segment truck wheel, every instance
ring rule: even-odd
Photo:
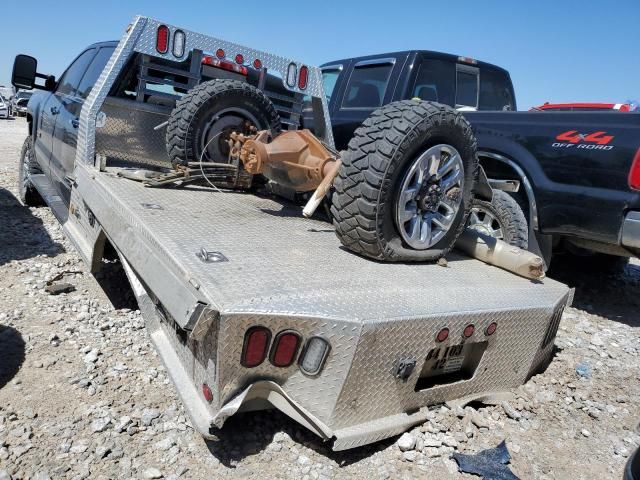
[[[185,165],[189,162],[227,162],[229,153],[228,139],[232,132],[251,134],[253,130],[270,130],[274,135],[280,132],[281,126],[279,117],[272,103],[261,91],[250,85],[236,80],[223,80],[217,79],[202,83],[191,90],[178,101],[169,118],[166,135],[166,147],[173,166]]]
[[[44,205],[42,198],[33,185],[30,180],[30,175],[35,174],[41,174],[42,172],[34,157],[32,138],[29,135],[25,140],[21,152],[18,179],[18,192],[20,201],[26,206],[35,207]]]
[[[445,105],[413,100],[407,100],[389,104],[375,111],[356,131],[342,160],[342,165],[336,179],[331,210],[337,236],[346,247],[359,254],[380,260],[395,261],[432,261],[444,256],[452,247],[465,226],[472,201],[472,191],[477,179],[478,165],[475,140],[469,124],[460,113]]]
[[[468,227],[479,231],[485,234],[502,240],[512,245],[526,250],[528,247],[528,225],[525,216],[517,202],[512,196],[505,192],[498,190],[493,190],[493,197],[491,202],[484,201],[477,199],[474,200],[468,222]]]

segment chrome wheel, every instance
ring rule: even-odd
[[[461,206],[464,177],[464,167],[462,158],[457,150],[449,145],[441,144],[429,148],[418,157],[411,165],[401,184],[396,203],[396,223],[402,239],[410,246],[417,250],[429,249],[439,242],[451,228]]]
[[[477,206],[472,207],[468,223],[468,227],[476,230],[486,235],[499,239],[504,240],[504,233],[503,226],[495,215],[486,209],[476,205]]]

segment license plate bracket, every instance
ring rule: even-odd
[[[435,386],[448,384],[471,379],[475,373],[482,357],[489,343],[488,342],[471,342],[454,345],[433,347],[428,353],[419,376],[415,389],[417,391],[424,390]]]

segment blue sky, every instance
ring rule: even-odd
[[[315,64],[339,58],[404,49],[430,49],[468,56],[500,65],[511,71],[520,110],[548,101],[621,101],[640,98],[640,0],[601,2],[546,0],[519,2],[515,0],[404,1],[278,2],[181,0],[177,1],[118,1],[66,0],[59,2],[32,1],[28,2],[7,2],[1,11],[4,18],[0,62],[0,84],[9,84],[13,57],[18,53],[28,53],[39,58],[39,71],[58,75],[83,47],[96,41],[116,39],[136,13],[152,16],[183,27]]]

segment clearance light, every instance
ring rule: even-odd
[[[490,336],[494,334],[497,328],[497,323],[495,322],[493,322],[486,328],[485,333],[488,336]]]
[[[442,342],[446,340],[448,338],[449,334],[449,329],[445,327],[446,328],[441,329],[437,335],[436,337],[436,341],[438,342]]]
[[[221,58],[219,59],[225,58],[225,51],[221,48],[220,48],[216,50],[216,57]]]
[[[636,190],[640,190],[640,149],[638,149],[633,161],[631,169],[629,175],[628,181],[630,188]]]
[[[303,65],[300,69],[298,81],[298,87],[302,90],[306,89],[308,80],[308,67]]]
[[[244,58],[242,54],[237,54],[235,57],[235,62],[238,64],[243,64],[244,62]]]
[[[291,331],[285,331],[279,333],[276,337],[271,352],[271,363],[277,367],[289,367],[295,360],[300,342],[300,336],[298,333]]]
[[[254,68],[258,69],[258,70],[262,68],[263,65],[261,60],[256,58],[253,62],[253,64]]]
[[[311,337],[306,344],[303,353],[301,354],[300,369],[305,373],[309,375],[315,375],[319,374],[323,367],[330,349],[329,343],[321,337]]]
[[[295,87],[296,83],[297,71],[297,67],[295,63],[291,63],[288,67],[286,81],[288,86],[291,87]]]
[[[478,63],[477,60],[472,58],[463,56],[459,56],[458,59],[459,62],[476,65]]]
[[[464,338],[468,338],[472,336],[475,330],[475,326],[472,324],[470,324],[466,326],[463,332],[463,334]]]
[[[270,331],[264,327],[252,327],[246,331],[242,354],[241,363],[244,367],[251,368],[256,367],[262,363],[266,358],[271,335]]]
[[[166,25],[160,25],[157,30],[156,43],[156,49],[159,53],[164,54],[168,53],[169,39],[170,34],[169,29]]]
[[[181,30],[176,30],[173,37],[173,46],[172,51],[174,56],[178,58],[182,57],[184,55],[185,51],[186,37],[185,33]]]
[[[202,384],[202,389],[203,395],[206,401],[210,403],[211,402],[212,402],[214,397],[213,396],[212,390],[210,388],[207,384]]]

